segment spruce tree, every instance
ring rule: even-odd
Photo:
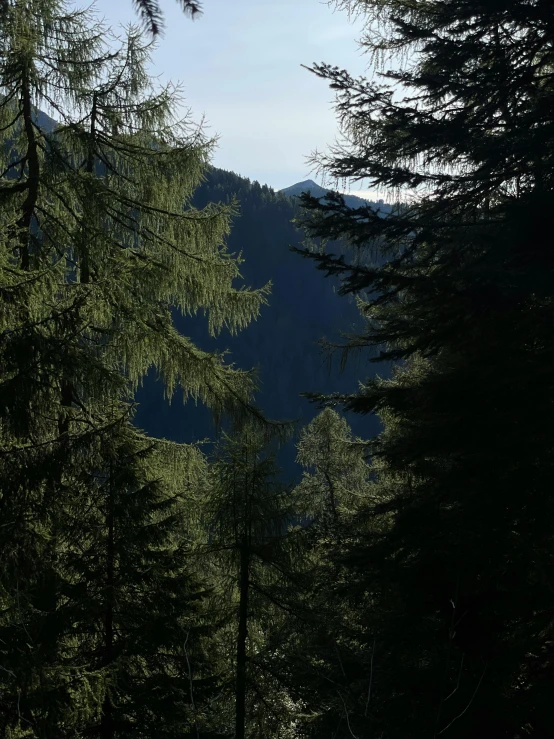
[[[391,379],[368,379],[357,393],[332,399],[359,413],[379,413],[385,429],[373,445],[380,524],[371,511],[357,520],[360,545],[351,549],[350,568],[367,564],[367,577],[354,586],[375,594],[365,613],[374,633],[367,633],[368,646],[377,637],[382,659],[368,717],[360,716],[353,731],[359,736],[549,736],[553,727],[547,696],[550,661],[552,591],[547,574],[552,565],[552,436],[549,423],[554,397],[552,379],[552,300],[549,214],[553,200],[552,97],[552,7],[546,3],[379,2],[340,3],[366,13],[365,49],[389,66],[378,82],[352,78],[346,71],[320,64],[312,68],[337,91],[337,106],[345,142],[318,161],[330,176],[365,180],[369,187],[383,187],[404,204],[384,217],[371,207],[349,210],[338,193],[326,202],[304,196],[304,223],[312,237],[346,238],[355,253],[351,260],[328,253],[309,253],[323,270],[341,276],[343,293],[358,293],[367,328],[349,344],[370,348],[376,359],[398,362]]]
[[[65,630],[60,652],[62,664],[72,682],[76,728],[85,735],[102,737],[148,736],[173,737],[195,728],[205,695],[194,684],[195,677],[205,666],[196,644],[206,591],[191,563],[197,528],[192,511],[200,505],[198,494],[205,472],[205,461],[196,449],[141,437],[130,426],[120,422],[96,441],[96,458],[91,457],[74,484],[80,488],[80,501],[66,512],[60,568],[63,580],[60,588],[63,604],[57,617],[64,620]]]

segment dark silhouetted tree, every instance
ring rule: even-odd
[[[220,634],[214,642],[216,649],[227,655],[225,669],[229,675],[228,694],[232,696],[234,735],[235,739],[287,736],[286,727],[291,722],[295,707],[286,689],[286,683],[270,670],[275,658],[268,646],[269,637],[276,635],[282,622],[283,605],[280,594],[290,586],[294,576],[294,535],[290,537],[288,529],[294,515],[289,492],[278,480],[278,472],[266,436],[254,425],[248,424],[232,435],[224,438],[211,465],[205,512],[208,527],[214,587],[214,610],[227,615]]]
[[[350,714],[350,725],[356,736],[535,737],[547,737],[553,729],[547,686],[552,669],[553,542],[553,438],[550,420],[554,405],[553,260],[550,215],[554,202],[554,103],[553,8],[545,2],[482,3],[477,0],[424,3],[355,1],[338,4],[367,15],[363,46],[382,66],[381,80],[355,79],[345,71],[323,64],[311,68],[335,89],[343,142],[317,161],[330,177],[363,179],[369,188],[385,188],[403,202],[383,218],[373,207],[348,209],[339,194],[326,202],[305,196],[303,223],[313,237],[346,239],[352,248],[353,258],[314,251],[306,254],[325,272],[340,276],[343,294],[358,294],[366,329],[350,341],[350,348],[366,347],[376,359],[397,362],[392,378],[365,380],[358,392],[326,399],[359,413],[379,415],[385,428],[372,447],[380,524],[376,528],[375,506],[358,516],[348,559],[353,593],[371,593],[366,607],[366,649],[377,638],[382,658],[368,716]]]

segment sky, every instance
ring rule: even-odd
[[[163,80],[183,83],[185,102],[197,122],[204,116],[206,133],[220,137],[212,164],[279,189],[309,178],[320,181],[306,160],[314,150],[325,151],[335,140],[338,128],[333,106],[333,92],[326,83],[300,66],[323,61],[346,69],[354,75],[365,74],[368,63],[356,44],[362,29],[362,18],[348,18],[347,14],[320,0],[203,0],[204,14],[194,21],[184,15],[175,0],[160,0],[165,17],[165,33],[153,55],[153,72]],[[111,26],[137,21],[131,0],[96,0],[97,11]],[[369,194],[353,184],[351,192],[361,196]]]

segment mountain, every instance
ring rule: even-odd
[[[300,212],[295,196],[308,189],[316,196],[326,195],[326,190],[310,180],[298,183],[279,192],[234,173],[211,167],[195,194],[192,205],[201,208],[212,202],[238,201],[240,213],[234,220],[228,242],[231,251],[243,254],[242,272],[246,284],[256,287],[272,282],[271,295],[259,318],[236,336],[223,334],[216,338],[209,338],[203,316],[187,317],[175,314],[176,327],[203,349],[229,350],[229,359],[244,370],[257,366],[260,388],[256,401],[268,418],[279,420],[298,420],[302,426],[312,420],[319,410],[301,395],[306,392],[354,392],[359,384],[374,368],[362,365],[362,358],[351,362],[341,371],[339,357],[330,362],[318,343],[322,339],[340,341],[340,334],[352,332],[361,322],[354,300],[337,296],[337,282],[317,271],[312,262],[290,251],[291,246],[302,247],[304,236],[291,221]],[[136,395],[137,409],[135,423],[152,436],[182,442],[191,442],[215,438],[214,422],[208,410],[191,402],[183,404],[178,392],[170,402],[165,398],[163,385],[152,372]],[[348,420],[356,434],[367,439],[379,432],[376,418],[351,415]],[[288,480],[298,476],[299,471],[294,462],[294,447],[291,442],[281,453],[280,463]],[[37,121],[46,131],[53,131],[58,123],[41,111],[37,111]],[[350,208],[368,204],[367,200],[348,195],[344,197]]]
[[[319,185],[312,180],[306,180],[292,185],[279,191],[283,195],[290,197],[298,197],[304,192],[308,192],[314,197],[324,197],[330,190]],[[345,203],[351,208],[358,208],[370,205],[374,207],[379,207],[383,213],[389,212],[391,206],[382,200],[374,202],[354,195],[344,194]]]
[[[40,110],[36,110],[35,115],[36,122],[39,127],[45,131],[50,132],[54,131],[58,124],[56,121],[42,111]]]
[[[330,364],[318,344],[319,339],[339,340],[341,332],[350,332],[361,323],[355,302],[337,295],[337,283],[323,277],[311,262],[290,251],[291,246],[301,247],[304,236],[291,221],[299,211],[294,199],[231,172],[212,168],[194,196],[193,205],[200,208],[211,202],[228,202],[234,199],[239,201],[240,213],[234,220],[228,242],[231,252],[242,252],[243,260],[242,271],[247,285],[258,287],[271,280],[273,284],[268,306],[264,307],[258,320],[234,337],[226,333],[214,339],[208,339],[203,317],[174,316],[178,329],[205,349],[229,349],[231,361],[241,368],[259,367],[260,391],[256,401],[268,417],[275,419],[300,419],[301,424],[308,423],[318,411],[316,407],[300,395],[305,392],[353,392],[370,371],[353,360],[341,373],[338,358]],[[170,405],[164,398],[162,383],[150,376],[136,397],[139,404],[136,422],[151,435],[189,442],[214,437],[214,429],[209,412],[189,402],[184,407],[178,393]],[[377,434],[378,426],[374,418],[354,416],[349,419],[356,433],[367,438]],[[288,478],[297,476],[291,445],[281,460]]]

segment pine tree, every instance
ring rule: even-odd
[[[549,213],[553,200],[552,102],[553,98],[552,9],[548,3],[400,2],[341,3],[367,13],[366,51],[390,63],[379,84],[323,64],[312,68],[337,91],[338,113],[347,141],[319,161],[330,176],[367,180],[369,187],[385,187],[407,202],[383,218],[371,207],[349,210],[338,194],[325,203],[306,196],[304,224],[313,237],[346,238],[355,252],[352,261],[326,253],[310,253],[322,269],[343,279],[342,293],[359,293],[367,330],[349,345],[370,347],[378,359],[398,362],[391,379],[367,380],[358,393],[332,399],[359,413],[379,413],[385,429],[373,445],[380,524],[371,513],[356,522],[362,544],[352,548],[351,567],[367,564],[367,579],[355,585],[375,594],[366,614],[382,652],[368,720],[352,729],[359,736],[549,736],[553,728],[546,687],[551,669],[552,549],[552,437],[548,421],[552,410],[552,303]]]
[[[102,737],[148,736],[173,737],[195,726],[204,695],[195,687],[192,664],[197,675],[205,665],[196,647],[196,629],[201,621],[205,589],[191,563],[196,533],[192,511],[200,506],[196,491],[201,487],[206,465],[201,455],[193,448],[143,438],[129,426],[119,424],[97,441],[96,458],[89,458],[89,468],[80,471],[80,503],[66,513],[61,561],[63,606],[59,615],[67,625],[61,651],[64,666],[80,689],[74,689],[77,728],[85,735]],[[88,703],[80,706],[76,699],[85,696]]]
[[[337,523],[341,517],[355,510],[357,504],[368,495],[368,468],[364,455],[368,443],[353,437],[347,422],[329,407],[320,413],[301,433],[298,445],[297,461],[310,472],[305,472],[296,492],[304,502],[305,514],[321,523],[327,519]]]

